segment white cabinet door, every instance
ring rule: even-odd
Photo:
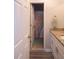
[[[55,51],[55,44],[54,37],[53,39],[51,32],[50,35],[51,47],[53,54]]]
[[[64,48],[62,44],[50,33],[51,45],[52,52],[54,56],[54,59],[64,59]]]
[[[60,48],[58,47],[56,47],[56,49],[57,59],[64,59],[64,55],[60,52],[62,52]]]

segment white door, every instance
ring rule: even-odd
[[[14,3],[14,59],[29,59],[30,43],[30,39],[28,37],[30,30],[30,25],[29,27],[30,21],[29,12],[30,14],[29,9],[30,8],[26,8],[24,7],[22,2],[16,1]]]

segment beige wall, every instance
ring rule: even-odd
[[[29,28],[30,30],[29,24],[30,26],[30,19],[29,21],[30,17],[30,10],[29,6],[30,8],[29,1],[25,0],[16,0],[14,3],[14,59],[29,59],[29,52],[30,48],[29,50],[30,46],[30,42],[28,38],[28,36],[30,31]]]
[[[63,19],[64,21],[63,17],[64,19],[63,14],[63,2],[64,4],[63,0],[49,0],[51,1],[47,0],[45,1],[45,5],[44,14],[45,12],[44,17],[45,15],[44,22],[44,38],[45,48],[50,48],[49,42],[50,43],[48,39],[49,39],[49,32],[50,28],[54,27],[51,25],[52,19],[53,21],[53,16],[56,15],[57,17],[57,27],[60,27],[58,28],[63,27],[64,27],[63,24]]]
[[[57,23],[56,27],[59,28],[64,28],[64,4],[62,4],[60,5],[54,9],[54,14],[56,15],[57,19]]]

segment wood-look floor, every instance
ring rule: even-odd
[[[52,56],[52,52],[47,52],[43,50],[31,50],[31,52],[30,59],[54,59],[53,54]]]
[[[53,54],[52,56],[52,52],[46,52],[48,51],[44,50],[43,45],[43,41],[39,39],[38,40],[34,40],[33,45],[32,43],[32,48],[30,54],[30,59],[54,59]]]

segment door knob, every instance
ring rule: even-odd
[[[29,38],[31,38],[30,34],[28,37]]]

